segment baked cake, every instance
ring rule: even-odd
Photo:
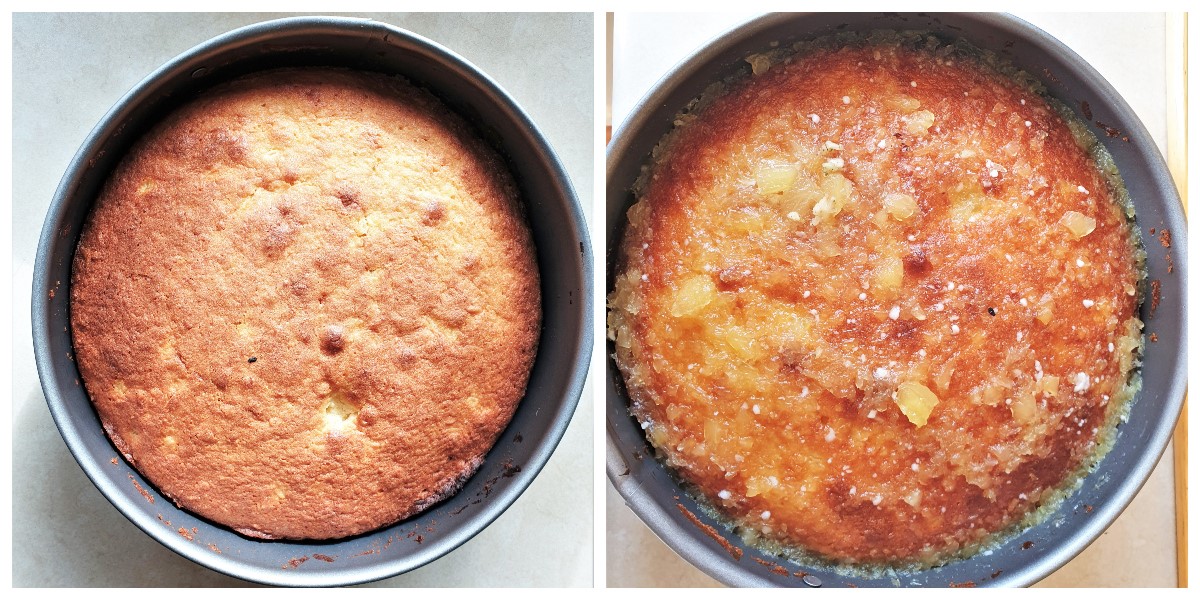
[[[327,539],[363,533],[413,515],[455,492],[481,463],[523,397],[540,333],[540,294],[535,252],[514,182],[500,159],[434,96],[396,77],[332,69],[289,69],[253,74],[215,88],[175,112],[138,142],[110,177],[86,225],[74,261],[71,306],[75,352],[84,383],[112,442],[143,475],[176,504],[252,537]]]
[[[1138,384],[1136,369],[1142,337],[1139,311],[1142,253],[1123,186],[1096,140],[1061,107],[1044,98],[1030,78],[971,48],[916,34],[877,33],[867,38],[844,36],[750,57],[753,75],[712,88],[679,117],[638,184],[620,251],[610,306],[609,333],[636,417],[659,456],[696,494],[750,540],[789,556],[835,563],[910,568],[940,564],[1032,522],[1099,459]]]

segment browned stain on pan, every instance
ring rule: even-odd
[[[1130,141],[1129,137],[1122,134],[1119,130],[1104,123],[1098,120],[1094,121],[1094,123],[1105,132],[1105,135],[1110,138],[1119,138],[1123,141],[1128,142]]]
[[[307,556],[300,556],[302,557],[293,558],[288,561],[281,568],[285,570],[291,568],[293,569],[298,567],[310,558]]]
[[[328,563],[332,563],[336,560],[336,556],[331,557],[323,554],[317,553],[312,555],[312,558],[323,561]]]
[[[1153,318],[1161,299],[1161,281],[1156,279],[1150,281],[1151,293],[1151,303],[1148,318]]]
[[[753,557],[756,562],[770,569],[772,573],[786,577],[791,576],[787,569],[773,562],[762,559],[757,557]]]
[[[513,464],[512,460],[508,459],[502,465],[502,473],[489,479],[485,482],[482,491],[483,498],[488,498],[493,487],[501,478],[509,478],[521,472],[521,466]],[[470,504],[477,504],[477,500]],[[476,493],[477,497],[481,493]]]
[[[1161,246],[1168,249],[1168,250],[1164,255],[1164,259],[1167,264],[1167,269],[1168,273],[1173,273],[1173,259],[1169,250],[1171,247],[1171,235],[1169,230],[1164,228],[1159,232],[1158,239]]]
[[[127,476],[139,493],[149,502],[153,504],[155,501],[152,495],[148,492],[140,485],[132,474],[128,474]]]
[[[743,554],[743,550],[735,546],[723,537],[719,533],[715,528],[702,522],[699,518],[680,503],[677,503],[677,507],[682,514],[707,535],[716,541],[736,560],[740,560]]]

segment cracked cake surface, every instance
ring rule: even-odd
[[[535,253],[516,187],[502,160],[434,96],[396,77],[334,69],[286,69],[253,74],[213,88],[171,114],[137,143],[110,177],[83,231],[73,264],[71,314],[75,353],[84,384],[113,443],[144,476],[176,504],[252,537],[329,539],[363,533],[413,515],[456,491],[477,468],[511,418],[525,390],[540,333],[540,295]]]
[[[1050,504],[1098,458],[1138,384],[1135,374],[1142,337],[1138,316],[1142,254],[1123,187],[1090,134],[1022,81],[971,52],[919,35],[893,34],[841,42],[825,41],[748,58],[754,75],[712,88],[676,121],[676,129],[658,146],[635,189],[609,303],[609,331],[635,416],[662,460],[709,506],[747,537],[780,553],[858,565],[931,566],[971,551]]]

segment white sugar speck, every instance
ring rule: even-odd
[[[851,100],[849,96],[843,96],[842,99],[843,104],[849,105],[851,101]]]
[[[820,116],[814,113],[809,115],[810,118],[814,124],[818,124],[820,121]]]
[[[1091,308],[1095,304],[1093,300],[1087,299],[1083,299],[1082,303],[1085,308]]]
[[[1074,391],[1078,393],[1085,392],[1090,388],[1091,380],[1088,374],[1080,372],[1075,375],[1073,379],[1074,387]]]
[[[893,306],[889,311],[888,315],[891,320],[897,320],[900,314],[900,310],[899,306]]]
[[[723,500],[727,500],[731,498],[731,493],[727,490],[722,490],[718,493],[718,497],[722,499]]]

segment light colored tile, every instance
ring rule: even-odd
[[[94,488],[72,458],[50,418],[33,363],[28,294],[38,235],[50,200],[68,163],[88,132],[128,89],[172,57],[207,39],[240,26],[284,15],[247,13],[163,14],[20,14],[13,18],[13,145],[13,247],[13,408],[13,584],[20,586],[222,586],[245,584],[194,564],[159,545],[119,514]],[[420,14],[362,15],[404,27],[447,46],[488,73],[527,110],[559,154],[574,184],[585,215],[591,216],[593,169],[593,14]],[[593,420],[592,384],[588,382],[573,421],[553,457],[528,490],[497,521],[460,548],[424,568],[374,584],[384,586],[494,585],[499,586],[592,586],[594,478],[592,474]]]

